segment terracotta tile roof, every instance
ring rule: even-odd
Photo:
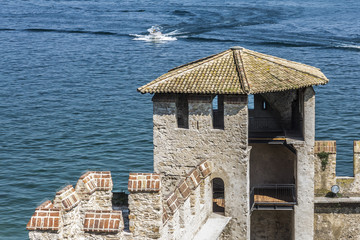
[[[60,209],[54,207],[50,200],[46,201],[36,208],[35,212],[32,216],[30,220],[27,225],[27,230],[42,230],[53,231],[57,231],[59,230],[60,220]]]
[[[112,190],[113,182],[112,184],[111,172],[109,171],[89,171],[80,177],[80,180],[82,180],[84,184],[86,189],[88,190],[90,194],[97,190],[101,190],[106,191]]]
[[[161,183],[160,178],[160,174],[150,173],[130,173],[129,176],[128,186],[128,190],[131,192],[146,191],[156,191],[156,192],[160,191]]]
[[[68,211],[77,206],[80,202],[81,201],[78,195],[72,185],[69,185],[57,192],[55,198],[54,203],[61,202],[61,204],[64,210],[67,211]],[[60,205],[55,205],[58,206]]]
[[[94,211],[89,211],[85,213],[84,226],[84,231],[90,232],[109,233],[114,233],[118,232],[122,230],[124,225],[123,222],[122,215],[121,211],[109,210],[92,210]]]
[[[139,88],[138,91],[142,93],[181,93],[204,94],[252,94],[268,92],[282,91],[301,88],[314,85],[322,85],[328,83],[328,80],[322,72],[318,68],[249,50],[239,47],[235,47],[226,51],[181,66],[173,69],[151,82]]]

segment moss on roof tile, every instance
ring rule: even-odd
[[[139,88],[138,91],[142,93],[174,93],[213,94],[252,94],[268,92],[282,91],[301,88],[314,85],[322,85],[328,83],[328,80],[322,72],[317,68],[311,66],[264,54],[238,47],[235,47],[225,51],[175,68],[151,82]]]

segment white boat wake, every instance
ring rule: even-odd
[[[166,34],[162,33],[160,27],[154,26],[153,26],[150,28],[146,30],[150,33],[148,35],[130,34],[130,36],[134,36],[135,37],[133,40],[145,41],[150,42],[157,42],[174,41],[178,39],[172,35],[176,35],[176,31],[171,32]]]

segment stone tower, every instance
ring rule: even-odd
[[[317,68],[248,50],[240,47],[235,47],[221,53],[175,68],[146,85],[137,89],[142,93],[153,93],[154,151],[154,171],[162,176],[163,193],[164,197],[175,189],[174,183],[178,182],[203,159],[209,161],[212,166],[212,184],[213,192],[212,199],[206,200],[213,202],[213,210],[232,218],[222,236],[226,239],[256,239],[262,235],[279,239],[312,239],[314,216],[314,170],[313,153],[315,126],[315,94],[311,86],[325,84],[329,81]]]

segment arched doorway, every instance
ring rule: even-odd
[[[225,204],[224,187],[224,183],[222,179],[220,178],[215,178],[212,180],[213,198],[213,212],[224,214],[225,212]]]

